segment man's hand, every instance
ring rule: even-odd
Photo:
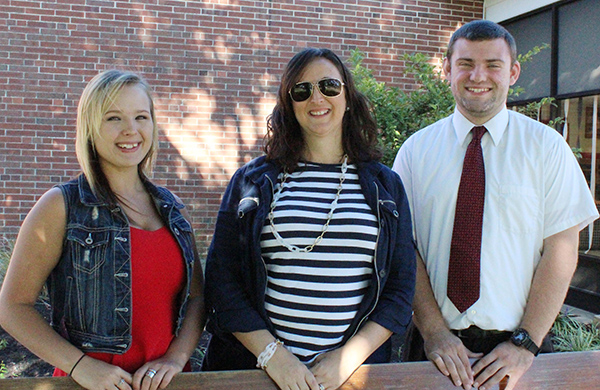
[[[462,386],[465,390],[469,390],[474,382],[474,373],[468,358],[479,358],[484,355],[480,353],[473,353],[465,347],[460,339],[449,331],[445,331],[436,333],[429,336],[425,342],[425,352],[428,359],[432,361],[445,376],[449,376],[455,386]]]
[[[476,363],[473,367],[475,378],[474,386],[481,390],[491,389],[495,385],[499,383],[504,377],[508,377],[507,385],[504,390],[512,390],[520,378],[529,368],[533,362],[534,356],[532,353],[524,348],[516,346],[509,341],[500,344],[493,350]]]

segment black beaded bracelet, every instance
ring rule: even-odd
[[[71,370],[70,371],[69,376],[72,376],[72,374],[77,365],[79,364],[82,359],[86,356],[84,352],[82,355],[73,366]]]

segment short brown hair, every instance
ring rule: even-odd
[[[517,49],[515,40],[508,30],[496,23],[486,20],[475,20],[464,25],[454,32],[450,39],[446,53],[446,57],[450,60],[453,52],[453,46],[457,40],[463,38],[470,41],[480,41],[498,39],[504,39],[509,47],[511,62],[514,64],[517,60]]]

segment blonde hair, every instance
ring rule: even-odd
[[[77,114],[76,133],[76,155],[82,171],[95,195],[104,198],[112,203],[116,203],[116,197],[111,189],[101,168],[95,148],[95,141],[99,134],[103,116],[114,102],[124,86],[141,86],[148,96],[150,103],[150,113],[153,123],[153,131],[152,144],[150,150],[138,166],[138,173],[143,181],[147,181],[155,158],[158,145],[158,129],[155,116],[154,105],[150,87],[140,76],[135,73],[117,70],[109,70],[96,75],[86,86],[79,101]]]

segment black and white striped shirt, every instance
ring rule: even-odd
[[[309,363],[319,353],[339,347],[342,339],[354,318],[370,282],[378,230],[377,219],[361,192],[356,166],[351,164],[348,168],[338,203],[323,239],[308,253],[290,251],[277,240],[267,218],[261,234],[262,255],[267,267],[268,277],[265,306],[279,338],[284,342],[288,349],[303,361]],[[340,182],[341,165],[331,164],[301,163],[298,169],[288,177],[274,211],[274,223],[277,231],[287,243],[303,248],[313,244],[322,231]],[[280,174],[274,192],[278,191],[284,174]]]

